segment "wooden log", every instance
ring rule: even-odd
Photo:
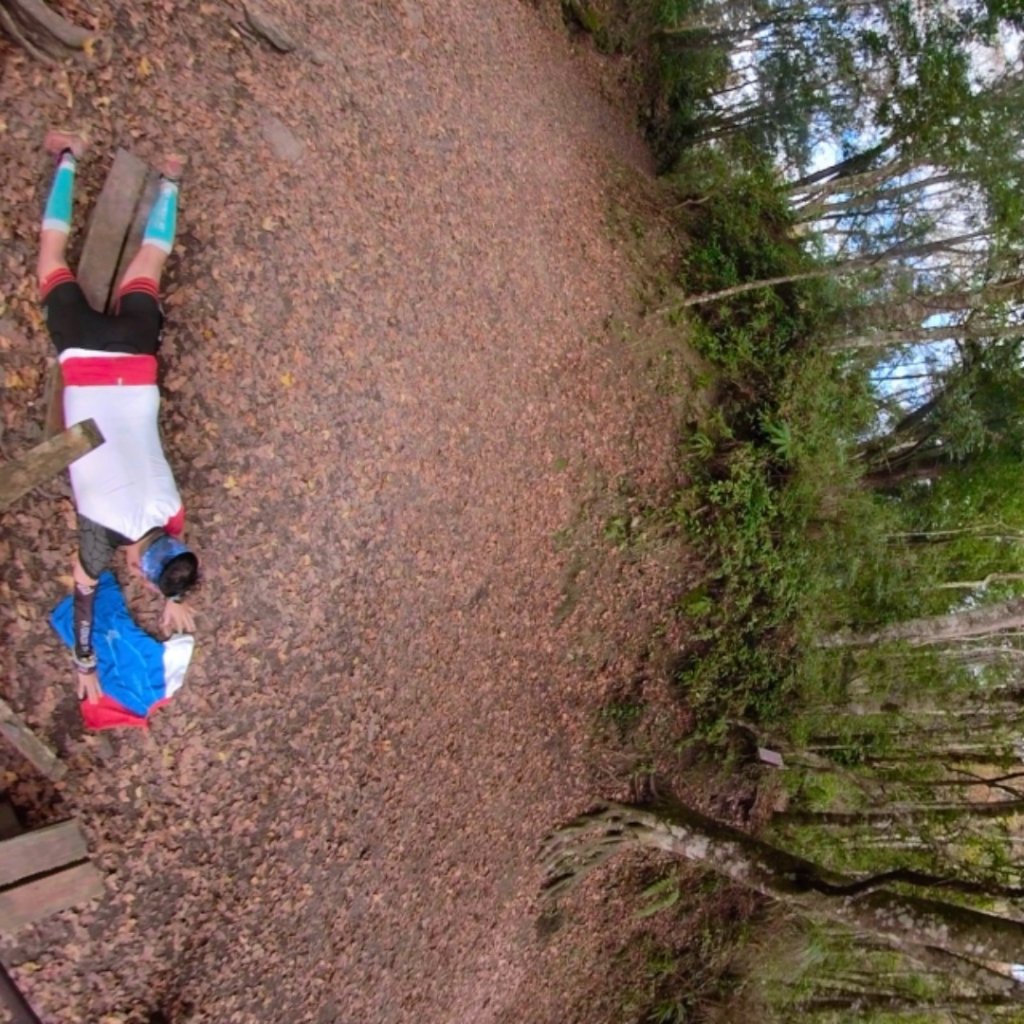
[[[0,891],[0,932],[11,933],[28,924],[102,895],[103,891],[103,878],[97,868],[89,862],[84,862],[16,886]]]
[[[61,471],[71,463],[103,443],[103,436],[93,420],[89,419],[75,425],[55,437],[41,443],[19,458],[0,467],[0,510],[7,508],[29,491]]]
[[[36,875],[44,874],[88,859],[88,850],[85,837],[77,821],[72,819],[24,832],[15,837],[0,841],[0,889]]]
[[[143,162],[126,150],[118,149],[112,166],[91,216],[79,264],[77,278],[87,299],[94,309],[102,312],[108,309],[115,283],[115,277],[125,244],[146,179],[147,169]]]
[[[49,779],[56,781],[66,774],[67,768],[58,758],[56,753],[46,744],[42,742],[5,700],[0,699],[0,733],[38,770]]]

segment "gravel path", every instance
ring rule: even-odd
[[[1,954],[47,1023],[167,1021],[458,1024],[520,1020],[565,1022],[556,973],[537,934],[538,838],[601,795],[587,751],[594,715],[612,682],[634,668],[665,594],[667,572],[603,546],[581,563],[576,543],[625,474],[640,488],[658,485],[670,463],[671,417],[603,327],[606,316],[630,301],[630,267],[606,226],[613,176],[650,173],[647,156],[624,115],[601,97],[595,57],[579,53],[537,9],[511,0],[358,0],[275,7],[306,51],[282,57],[238,35],[226,4],[111,3],[102,25],[114,39],[114,63],[98,75],[46,71],[0,48],[8,110],[1,122],[0,353],[5,370],[3,445],[8,456],[36,438],[38,385],[47,352],[34,304],[34,231],[48,173],[35,145],[49,122],[89,120],[98,141],[78,193],[78,226],[118,143],[152,157],[162,145],[192,155],[168,304],[165,433],[206,571],[197,662],[182,693],[144,735],[82,736],[64,665],[43,618],[62,593],[72,542],[66,484],[53,483],[0,520],[0,607],[5,695],[66,754],[71,776],[53,792],[10,759],[0,762],[10,794],[31,819],[79,815],[107,878],[107,899],[3,940]]]

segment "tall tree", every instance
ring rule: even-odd
[[[782,903],[794,911],[836,922],[864,933],[877,935],[883,942],[910,950],[921,947],[938,949],[973,960],[1016,962],[1024,939],[1024,923],[923,896],[905,894],[889,889],[890,877],[848,878],[683,807],[661,808],[657,811],[621,805],[610,805],[585,814],[550,834],[544,845],[548,890],[557,893],[574,884],[617,852],[634,845],[658,850],[699,865]],[[943,881],[932,879],[925,883],[925,888],[941,887]],[[1017,986],[1014,995],[1024,1001],[1024,987]]]

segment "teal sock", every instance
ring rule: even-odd
[[[161,177],[158,193],[149,215],[142,242],[155,246],[166,253],[171,253],[175,235],[178,192],[178,183]]]
[[[67,234],[70,230],[76,161],[70,150],[65,150],[60,157],[43,216],[43,230],[57,230]]]

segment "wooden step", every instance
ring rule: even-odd
[[[67,820],[0,841],[0,932],[11,933],[26,925],[64,909],[100,896],[103,892],[102,874],[89,862],[86,840],[77,821]]]

